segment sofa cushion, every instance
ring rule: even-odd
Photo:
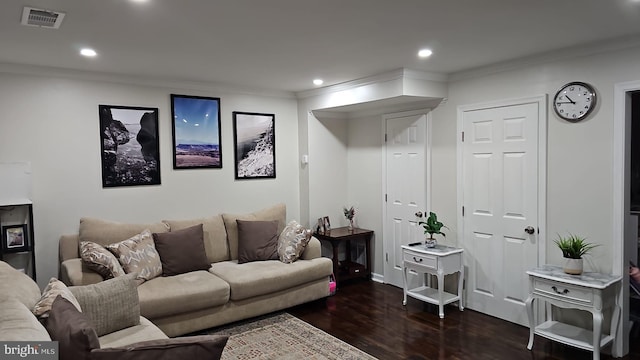
[[[183,359],[191,359],[195,360],[199,359],[216,360],[220,359],[224,348],[228,339],[227,335],[201,335],[170,339],[154,340],[141,342],[122,347],[115,348],[97,349],[93,350],[91,354],[91,359],[96,360],[140,360]]]
[[[161,222],[157,223],[141,224],[131,224],[108,221],[92,218],[85,217],[80,219],[79,234],[79,241],[89,241],[97,243],[104,246],[124,240],[142,232],[143,230],[148,229],[153,233],[167,232],[169,229],[168,225]]]
[[[227,234],[222,216],[220,215],[214,215],[216,216],[187,220],[162,220],[170,227],[170,231],[180,230],[186,228],[199,224],[203,224],[203,237],[206,255],[209,263],[229,260],[229,248],[227,240]]]
[[[293,220],[287,224],[287,225],[279,236],[278,239],[278,252],[279,260],[285,263],[291,263],[295,261],[300,257],[311,238],[312,234],[311,230],[304,227],[294,220]]]
[[[15,298],[23,304],[29,309],[32,309],[34,305],[38,302],[41,296],[41,292],[36,282],[29,276],[17,270],[5,262],[0,261],[0,303],[3,303],[6,298]]]
[[[30,308],[28,308],[17,299],[9,297],[9,298],[2,300],[0,308],[0,339],[3,341],[51,341],[50,336],[38,319],[32,313]]]
[[[152,319],[164,316],[220,306],[228,302],[230,293],[229,286],[225,281],[206,271],[195,271],[170,277],[158,277],[139,286],[138,291],[140,302],[141,314],[145,317]]]
[[[96,333],[87,317],[76,309],[74,305],[60,295],[53,302],[49,317],[46,323],[46,328],[50,335],[53,341],[58,341],[59,347],[59,359],[64,360],[75,360],[90,359],[89,354],[92,349],[99,348],[100,345]]]
[[[162,265],[162,276],[171,276],[198,270],[208,270],[211,265],[206,256],[203,238],[203,225],[199,224],[194,226],[179,230],[172,231],[167,233],[154,233],[153,237],[156,249],[158,252]]]
[[[60,265],[60,280],[69,285],[79,286],[80,285],[87,285],[97,283],[103,281],[104,279],[101,275],[89,269],[79,257],[74,259],[70,259],[63,261]]]
[[[310,282],[328,276],[332,273],[332,261],[327,258],[318,258],[313,260],[299,261],[289,264],[282,263],[278,260],[273,260],[240,264],[235,261],[228,261],[213,264],[209,271],[229,283],[231,300],[241,300],[260,295],[268,294]]]
[[[101,275],[104,279],[108,279],[119,276],[125,275],[125,272],[119,262],[115,255],[99,244],[89,241],[82,241],[80,244],[80,255],[83,262],[87,267]]]
[[[140,317],[140,323],[137,325],[125,328],[99,337],[100,348],[119,347],[129,345],[137,342],[151,340],[162,339],[166,339],[169,337],[150,321],[144,317]]]
[[[277,250],[278,244],[278,221],[255,221],[237,220],[238,234],[238,264],[254,261],[273,260],[278,259],[278,254]]]
[[[66,299],[75,306],[78,311],[82,311],[80,304],[78,302],[74,296],[64,283],[55,278],[51,278],[44,290],[40,299],[34,306],[32,311],[34,315],[43,318],[48,317],[54,300],[59,296],[61,296]]]
[[[99,336],[131,326],[138,325],[140,317],[140,308],[138,299],[137,284],[135,278],[135,274],[127,274],[127,275],[114,278],[95,284],[83,286],[75,286],[69,288],[78,301],[83,311],[90,320]]]
[[[139,234],[137,234],[128,239],[112,244],[105,247],[116,256],[126,274],[136,273],[136,279],[139,284],[158,276],[162,275],[162,266],[160,257],[155,247],[151,231],[146,229]]]
[[[238,229],[236,220],[240,219],[241,220],[265,221],[276,220],[278,221],[278,234],[281,233],[285,226],[286,216],[286,208],[285,204],[279,204],[248,214],[222,214],[227,234],[228,244],[229,242],[230,259],[235,261],[238,257]]]

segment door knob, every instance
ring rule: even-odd
[[[420,211],[419,211],[415,213],[415,216],[421,218],[423,217],[423,213]]]
[[[535,230],[532,226],[528,226],[523,230],[527,233],[530,234],[534,234]]]

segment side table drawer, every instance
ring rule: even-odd
[[[584,304],[591,304],[593,301],[593,293],[591,289],[583,287],[551,281],[547,281],[540,279],[535,279],[534,284],[534,291],[569,301],[578,302]]]
[[[403,260],[407,263],[411,265],[415,265],[426,268],[431,269],[437,270],[438,266],[438,260],[436,256],[433,256],[407,250],[403,250]]]

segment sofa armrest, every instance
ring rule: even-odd
[[[316,238],[312,237],[302,253],[300,258],[304,260],[308,260],[317,258],[321,257],[321,245],[320,241]]]
[[[80,258],[74,258],[63,261],[60,265],[60,272],[59,277],[62,282],[69,286],[77,286],[93,284],[104,280],[102,276],[85,266]]]
[[[94,360],[103,360],[166,359],[206,359],[213,360],[220,359],[224,348],[229,337],[225,335],[200,335],[186,337],[167,339],[145,341],[130,345],[116,348],[92,349],[88,358]]]
[[[79,252],[79,235],[75,234],[73,235],[61,235],[59,242],[59,264],[67,260],[80,257]]]

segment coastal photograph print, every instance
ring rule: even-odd
[[[5,252],[13,252],[28,251],[27,224],[21,224],[19,225],[11,225],[2,227],[3,240],[3,247]]]
[[[275,114],[239,112],[233,112],[234,139],[235,157],[235,179],[242,179],[276,178],[275,150]]]
[[[220,98],[181,95],[171,94],[171,100],[173,128],[173,169],[222,168],[221,143]]]
[[[99,116],[101,137],[102,163],[102,177],[103,187],[111,187],[145,185],[160,185],[160,169],[158,123],[158,108],[153,108],[107,105],[99,105]]]

